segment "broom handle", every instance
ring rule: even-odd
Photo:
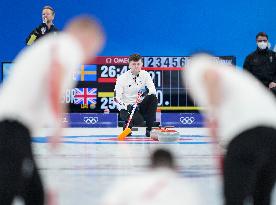
[[[135,104],[134,105],[130,115],[126,126],[125,129],[128,128],[133,116],[135,111],[138,104],[138,100],[142,95],[143,94],[138,92]]]

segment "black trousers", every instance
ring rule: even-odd
[[[16,121],[5,120],[0,122],[0,204],[10,205],[16,196],[21,196],[24,200],[26,205],[44,205],[44,193],[43,188],[39,174],[34,160],[32,151],[31,146],[31,139],[29,130],[23,125]]]
[[[135,126],[142,126],[145,120],[146,122],[146,126],[150,131],[153,126],[154,122],[156,119],[157,99],[158,98],[154,95],[147,95],[144,99],[138,106],[138,108],[134,114],[133,118],[130,124],[130,127]],[[127,110],[121,110],[120,113],[120,118],[126,122],[127,123],[129,116],[129,114]]]
[[[243,132],[232,140],[229,145],[227,151],[224,161],[224,185],[225,205],[243,205],[245,201],[253,201],[254,205],[270,205],[271,194],[276,178],[276,130],[268,127],[257,127]]]

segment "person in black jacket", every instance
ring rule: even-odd
[[[243,67],[259,80],[263,85],[273,91],[274,94],[276,94],[276,53],[269,49],[268,46],[268,35],[264,32],[259,32],[256,36],[257,49],[246,57]]]
[[[53,21],[55,16],[55,12],[53,8],[50,6],[44,6],[42,10],[42,18],[43,22],[37,27],[32,31],[26,39],[26,45],[32,45],[36,40],[50,32],[56,32],[59,30],[54,26]]]

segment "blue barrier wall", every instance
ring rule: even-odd
[[[94,128],[98,127],[103,128],[116,128],[118,125],[118,114],[116,113],[103,114],[99,113],[65,113],[63,116],[62,122],[63,122],[65,126],[74,127],[80,127],[85,128],[83,127],[90,128]]]
[[[67,20],[71,17],[80,13],[89,13],[93,14],[100,19],[107,33],[107,44],[101,55],[128,55],[134,52],[138,52],[144,55],[187,55],[196,50],[202,49],[211,51],[216,55],[233,55],[237,56],[237,64],[242,65],[244,59],[247,54],[255,49],[255,34],[260,31],[265,31],[269,34],[272,45],[276,42],[276,27],[274,23],[276,11],[276,1],[270,0],[258,1],[260,0],[234,0],[230,1],[208,0],[193,1],[179,0],[153,0],[149,1],[143,0],[122,0],[118,1],[108,0],[98,0],[82,1],[78,0],[62,1],[58,1],[50,0],[46,1],[28,0],[23,1],[15,0],[2,0],[0,10],[1,27],[0,44],[0,61],[12,61],[18,52],[24,47],[25,39],[28,34],[41,20],[41,8],[48,4],[54,7],[56,11],[55,25],[61,29]]]

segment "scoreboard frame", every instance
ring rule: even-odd
[[[96,104],[74,104],[74,99],[76,95],[76,89],[68,89],[64,94],[62,102],[70,104],[70,112],[74,113],[101,112],[104,110],[108,109],[112,112],[117,112],[116,105],[114,98],[114,89],[117,77],[128,70],[128,56],[97,56],[94,60],[89,62],[85,65],[80,66],[80,70],[71,77],[78,81],[76,88],[83,89],[83,94],[86,87],[87,88],[96,88]],[[153,80],[157,90],[158,106],[159,109],[164,112],[175,111],[198,111],[203,109],[202,107],[198,107],[194,101],[190,99],[187,90],[184,86],[180,72],[185,72],[185,65],[190,61],[190,56],[143,56],[143,69],[149,72]],[[237,65],[235,56],[217,56],[213,59],[228,64]],[[6,70],[8,66],[5,67],[6,64],[10,64],[12,62],[2,62],[2,80],[7,77],[7,73],[11,70]],[[85,77],[85,76],[91,77],[89,81]],[[84,99],[83,102],[87,102]],[[89,102],[94,102],[93,100]]]
[[[163,111],[185,111],[202,110],[203,108],[195,105],[195,102],[189,104],[188,101],[193,101],[188,97],[187,90],[184,97],[187,104],[183,105],[180,104],[180,98],[181,88],[185,90],[180,73],[184,70],[185,65],[187,64],[191,57],[189,56],[143,56],[143,69],[149,72],[155,84],[157,92],[157,96],[159,101],[158,104],[159,109]],[[88,64],[95,64],[99,66],[97,75],[98,79],[98,82],[108,84],[114,84],[115,86],[116,79],[119,75],[128,70],[128,56],[99,56]],[[213,59],[228,64],[236,65],[236,60],[235,56],[217,56]],[[101,91],[99,96],[106,97],[106,99],[100,98],[102,102],[106,104],[101,109],[109,108],[110,102],[112,105],[113,100],[110,100],[112,90],[106,91],[109,96],[105,96]],[[174,88],[178,95],[173,94],[172,96],[173,84],[175,80],[176,77],[178,82],[178,86]],[[163,104],[165,103],[164,98],[167,94],[170,98],[167,100],[168,104]],[[163,76],[164,72],[168,72],[168,76]],[[178,75],[173,77],[173,73],[176,73],[177,71]],[[164,83],[168,77],[170,78],[168,82]],[[170,94],[166,93],[165,96],[163,91],[170,92]],[[178,101],[178,103],[170,103],[173,101]],[[164,84],[167,84],[167,87],[164,87]],[[113,108],[111,104],[111,111]]]

